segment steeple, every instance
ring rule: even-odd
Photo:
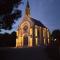
[[[25,15],[29,16],[30,14],[30,8],[29,1],[27,0],[26,8],[25,11]]]

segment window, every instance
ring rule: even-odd
[[[32,28],[30,28],[30,35],[32,35]]]
[[[29,41],[29,47],[32,47],[32,36]]]
[[[38,38],[34,38],[36,39],[36,46],[38,46]]]
[[[37,36],[37,28],[35,28],[35,36]]]
[[[48,37],[49,39],[49,32],[47,30]]]
[[[26,26],[23,28],[24,32],[24,33],[28,32],[28,27]]]

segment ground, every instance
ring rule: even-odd
[[[0,58],[3,58],[0,60],[58,60],[59,56],[58,51],[58,49],[52,48],[54,49],[50,48],[0,48]],[[56,51],[53,51],[54,50]]]

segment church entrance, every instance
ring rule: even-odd
[[[24,47],[28,47],[28,36],[24,36],[23,40],[24,38]]]

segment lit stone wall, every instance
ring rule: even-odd
[[[33,41],[32,40],[33,40],[33,28],[31,27],[32,24],[29,23],[28,21],[23,22],[20,26],[18,30],[16,33],[17,34],[17,39],[16,39],[16,47],[24,47],[24,39],[23,39],[25,34],[23,28],[24,28],[24,26],[28,26],[28,30],[26,34],[27,34],[28,37],[28,45],[27,45],[28,47],[32,47],[33,43],[32,43]],[[18,33],[17,33],[18,32]]]
[[[48,45],[50,42],[50,34],[48,30],[48,29],[40,27],[39,29],[39,33],[40,39],[38,37],[38,29],[39,28],[35,27],[35,46],[38,46],[38,42],[40,46],[41,44],[44,45]],[[23,37],[25,36],[20,34],[22,34],[22,29],[19,33],[17,30],[16,35],[17,35],[16,42],[16,47],[23,47],[24,46],[23,42],[24,43]],[[28,35],[28,47],[33,47],[33,28],[30,28]],[[41,41],[38,41],[39,40]]]
[[[32,47],[33,43],[33,28],[31,26],[30,29],[29,34],[30,32],[29,37],[29,47]]]
[[[35,25],[35,27],[33,31],[33,26],[30,26],[33,24],[31,24],[27,21],[26,21],[22,23],[19,28],[17,32],[16,33],[17,36],[16,41],[16,47],[24,47],[24,35],[25,37],[24,30],[23,29],[25,25],[28,26],[28,32],[26,34],[28,37],[28,45],[26,46],[31,47],[33,47],[33,41],[35,41],[35,44],[34,42],[35,46],[42,45],[48,45],[50,42],[50,34],[48,29],[46,28],[44,28],[40,26]],[[33,36],[33,32],[34,30],[34,34]],[[33,38],[34,36],[34,40]]]
[[[32,47],[32,37],[29,37],[29,40],[28,47]]]
[[[35,46],[38,46],[38,27],[39,26],[35,25]]]
[[[46,37],[47,32],[46,34],[46,28],[43,28],[43,33],[44,41],[44,45],[48,44],[47,43],[47,39],[46,41],[47,35]]]

